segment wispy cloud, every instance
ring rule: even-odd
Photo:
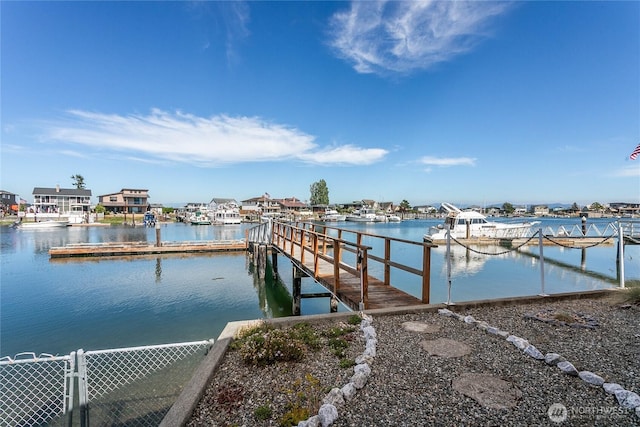
[[[61,143],[77,144],[91,148],[97,152],[118,153],[133,159],[143,159],[147,162],[167,161],[185,163],[203,167],[219,166],[226,164],[253,162],[274,162],[290,160],[317,164],[348,165],[366,165],[382,160],[387,153],[384,149],[358,147],[351,145],[320,147],[315,142],[315,137],[292,127],[270,122],[257,117],[232,117],[225,115],[202,117],[180,112],[171,113],[155,109],[146,115],[124,115],[105,114],[71,109],[68,119],[45,125],[45,140]]]
[[[477,158],[463,157],[450,158],[444,157],[438,157],[426,156],[421,158],[418,162],[424,165],[429,166],[447,167],[456,166],[475,166]]]
[[[381,73],[396,72],[405,73],[428,68],[435,64],[446,61],[470,50],[488,34],[487,27],[490,19],[507,11],[512,5],[508,2],[470,1],[399,1],[382,0],[378,1],[353,1],[349,10],[337,13],[330,20],[330,45],[360,73]]]

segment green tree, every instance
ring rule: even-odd
[[[598,202],[595,202],[591,204],[590,209],[596,211],[596,212],[600,212],[604,211],[604,206],[602,205]]]
[[[103,205],[99,204],[97,206],[96,204],[95,211],[97,213],[104,213],[106,212],[106,208]]]
[[[326,183],[324,179],[313,183],[310,187],[310,194],[311,192],[310,201],[311,205],[329,205],[329,191]]]
[[[76,175],[72,175],[71,178],[74,182],[73,185],[78,189],[85,189],[85,185],[84,178],[83,176],[79,174],[74,174]]]
[[[576,212],[580,211],[580,209],[577,203],[575,202],[574,202],[571,208],[571,211]]]
[[[505,202],[504,204],[503,202],[502,209],[503,211],[508,214],[512,214],[515,210],[514,206],[510,203],[509,202]]]

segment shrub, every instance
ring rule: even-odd
[[[254,410],[254,415],[257,420],[262,421],[268,420],[272,416],[272,412],[271,408],[266,405],[261,405]]]
[[[305,345],[302,341],[291,336],[281,329],[270,329],[258,331],[243,338],[239,346],[240,355],[246,363],[257,365],[266,365],[271,364],[277,361],[295,361],[300,360],[304,357]]]

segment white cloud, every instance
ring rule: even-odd
[[[76,110],[69,111],[69,120],[47,125],[46,138],[56,142],[75,144],[93,148],[97,152],[119,153],[133,159],[143,159],[147,162],[165,161],[186,163],[203,167],[235,163],[256,162],[272,162],[292,160],[318,164],[336,164],[367,165],[380,160],[387,154],[387,150],[372,148],[362,148],[351,145],[320,147],[315,143],[315,137],[292,127],[269,122],[257,117],[233,117],[221,115],[206,118],[180,112],[170,113],[155,109],[148,115],[113,115]]]
[[[438,157],[426,156],[419,159],[419,163],[430,166],[446,167],[455,166],[475,166],[476,158],[464,157],[450,158],[442,157]]]
[[[362,73],[409,72],[430,67],[435,64],[446,61],[473,48],[487,33],[486,29],[489,19],[505,12],[510,6],[510,2],[468,1],[353,1],[349,10],[334,14],[330,23],[330,45],[335,48],[340,56],[352,63],[356,71]]]
[[[343,145],[345,146],[331,147],[311,153],[301,155],[300,158],[310,163],[323,164],[364,165],[368,165],[380,161],[388,154],[387,150],[375,148],[369,149],[356,147],[352,145]]]

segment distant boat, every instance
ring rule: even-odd
[[[46,221],[26,222],[17,222],[13,225],[19,229],[42,229],[57,228],[61,228],[69,226],[69,220],[44,220]]]
[[[539,223],[538,221],[530,222],[513,223],[491,222],[487,220],[485,216],[475,211],[469,210],[463,211],[450,203],[442,203],[442,208],[448,212],[444,222],[436,227],[431,227],[428,233],[424,235],[424,240],[433,243],[441,243],[446,241],[447,237],[446,225],[449,226],[451,237],[455,239],[476,238],[503,239],[509,239],[525,237],[533,225]]]
[[[363,208],[358,209],[351,214],[346,215],[346,221],[359,222],[376,222],[376,215],[375,210],[368,208],[361,207]]]
[[[230,208],[221,208],[209,213],[209,218],[211,218],[213,224],[222,225],[228,225],[241,224],[242,220],[238,209]]]
[[[193,225],[211,225],[211,221],[207,215],[206,214],[199,211],[197,211],[191,215],[189,219],[190,224]]]
[[[394,214],[387,214],[387,221],[390,222],[401,222],[402,220],[400,217]]]
[[[346,219],[346,214],[340,214],[337,210],[329,208],[326,208],[324,214],[321,218],[322,221],[329,222],[345,221]]]

